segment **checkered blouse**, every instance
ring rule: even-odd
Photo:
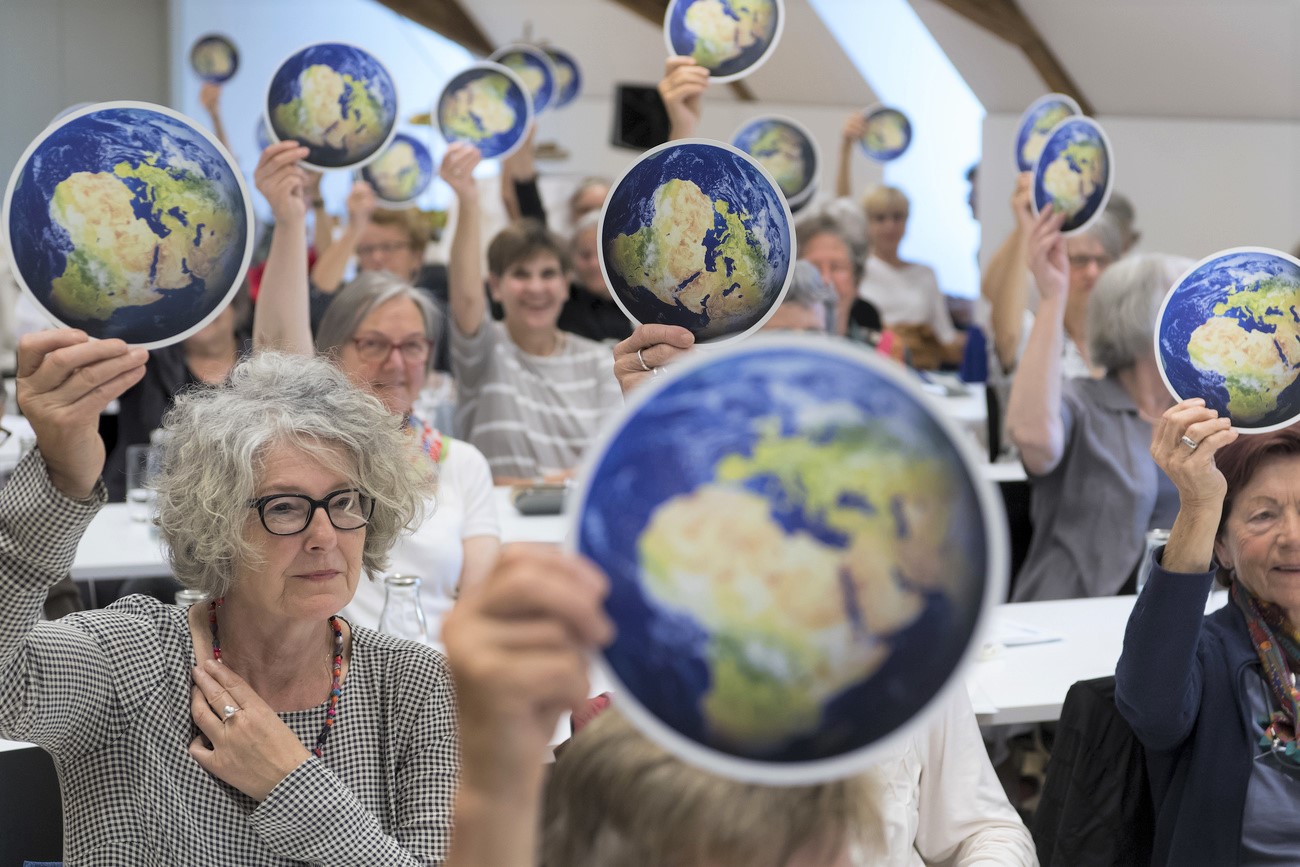
[[[65,856],[69,864],[120,865],[397,865],[440,864],[448,851],[457,767],[457,743],[451,678],[443,658],[437,652],[360,627],[353,630],[351,662],[338,707],[338,719],[321,759],[310,758],[289,775],[260,804],[205,772],[186,751],[197,732],[189,711],[193,651],[185,610],[144,597],[129,597],[105,609],[74,614],[54,622],[37,622],[47,588],[69,572],[80,536],[104,499],[102,486],[88,503],[69,500],[53,487],[35,449],[0,491],[0,736],[35,742],[52,754],[60,776],[65,814]],[[279,714],[307,747],[313,743],[325,716],[325,704],[313,709]]]

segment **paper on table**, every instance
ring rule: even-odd
[[[1013,621],[998,620],[988,638],[988,643],[1000,644],[1006,647],[1012,647],[1056,642],[1063,640],[1063,636],[1057,633],[1050,632],[1025,624]]]

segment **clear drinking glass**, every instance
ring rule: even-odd
[[[131,445],[126,449],[126,471],[127,487],[126,500],[128,504],[130,517],[135,521],[146,522],[152,519],[154,511],[154,494],[148,485],[152,481],[154,466],[154,459],[151,445]]]

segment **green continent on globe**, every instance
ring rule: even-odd
[[[802,143],[798,134],[786,126],[773,125],[765,128],[755,139],[749,152],[771,173],[784,194],[789,196],[799,192],[804,183],[806,171],[803,156]]]
[[[1250,424],[1261,420],[1276,409],[1279,394],[1296,380],[1300,366],[1300,323],[1296,322],[1295,300],[1300,288],[1295,282],[1276,276],[1263,279],[1251,285],[1232,289],[1225,300],[1215,305],[1212,317],[1193,331],[1187,344],[1188,357],[1197,371],[1222,375],[1229,398],[1228,410],[1234,422]],[[1254,326],[1254,330],[1242,326],[1243,318]],[[1232,311],[1236,316],[1224,315]],[[1272,327],[1272,331],[1259,329]]]
[[[382,101],[371,94],[365,83],[346,73],[340,73],[325,64],[313,64],[299,74],[299,96],[289,102],[276,106],[274,110],[274,125],[296,141],[315,146],[325,146],[348,153],[360,153],[382,142],[387,129]]]
[[[739,56],[752,45],[765,42],[772,37],[775,21],[775,8],[772,0],[697,0],[685,13],[685,26],[697,37],[691,56],[701,65],[714,69],[727,61]]]
[[[646,592],[663,607],[688,614],[707,630],[710,685],[701,710],[715,737],[749,751],[771,749],[816,729],[824,701],[873,674],[890,654],[889,636],[913,622],[924,607],[923,591],[946,591],[969,570],[947,533],[956,492],[942,462],[863,426],[838,427],[827,441],[807,435],[783,436],[777,421],[768,421],[751,456],[730,455],[717,464],[713,481],[660,505],[638,542]],[[820,532],[786,530],[773,516],[773,502],[784,511],[796,510]],[[765,496],[748,489],[744,482],[761,479]]]
[[[658,188],[653,196],[654,212],[651,223],[630,234],[620,234],[613,239],[611,259],[615,270],[628,285],[648,290],[664,303],[682,307],[695,314],[707,314],[710,322],[751,314],[760,298],[750,298],[750,292],[762,293],[770,271],[762,243],[751,228],[751,215],[733,210],[728,202],[711,199],[691,180],[670,179]],[[717,225],[719,217],[724,225],[720,231]]]
[[[1072,217],[1080,211],[1104,179],[1105,169],[1105,158],[1100,147],[1093,142],[1072,142],[1045,168],[1043,175],[1043,187],[1052,198],[1053,209]]]
[[[163,290],[181,289],[197,279],[210,280],[221,275],[227,264],[222,260],[234,231],[234,215],[213,184],[186,167],[160,167],[155,153],[136,166],[121,161],[109,172],[76,172],[56,185],[49,207],[50,220],[67,232],[73,248],[67,255],[64,271],[52,281],[51,300],[69,318],[107,320],[118,309],[148,305],[163,298]],[[149,209],[149,221],[136,217],[136,208],[144,204]],[[134,192],[126,180],[138,181],[143,189]],[[157,232],[151,221],[164,229]]]
[[[1046,110],[1035,120],[1022,148],[1021,156],[1023,161],[1031,166],[1036,163],[1048,139],[1048,135],[1054,126],[1072,114],[1070,107],[1063,105],[1056,105]]]
[[[501,75],[490,75],[472,79],[467,85],[451,94],[443,103],[440,115],[440,124],[462,139],[478,142],[509,131],[515,126],[517,118],[516,113],[506,100],[510,80]]]
[[[392,201],[406,201],[413,196],[420,178],[420,170],[415,151],[411,144],[405,141],[397,141],[365,168],[380,197]]]

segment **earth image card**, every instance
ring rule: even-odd
[[[407,133],[397,133],[385,151],[360,170],[360,177],[373,188],[378,203],[384,207],[400,209],[409,207],[429,186],[435,174],[434,160],[431,151],[420,139]]]
[[[441,133],[448,142],[465,141],[477,147],[485,159],[508,157],[523,144],[533,117],[532,101],[524,84],[517,74],[507,67],[493,62],[485,62],[472,65],[453,76],[443,90],[436,104],[434,114]]]
[[[1004,508],[961,431],[935,408],[908,371],[863,347],[823,336],[764,335],[685,360],[632,394],[622,416],[588,454],[568,540],[603,570],[611,585],[605,605],[618,633],[600,660],[619,707],[643,732],[685,761],[729,777],[767,784],[808,784],[860,773],[949,689],[962,689],[964,667],[979,645],[979,630],[1005,589],[1007,559]]]
[[[1169,291],[1160,307],[1154,336],[1157,362],[1167,387],[1178,400],[1201,397],[1207,406],[1230,418],[1234,428],[1243,433],[1262,433],[1288,426],[1300,419],[1300,285],[1300,260],[1280,251],[1257,247],[1239,247],[1218,252],[1193,265]]]
[[[1035,215],[1050,203],[1055,211],[1065,213],[1067,218],[1060,229],[1067,236],[1079,233],[1103,213],[1114,183],[1114,157],[1109,141],[1103,129],[1096,121],[1084,116],[1072,116],[1062,121],[1050,132],[1033,171],[1032,200]]]
[[[358,169],[379,155],[395,135],[398,113],[397,87],[391,74],[375,55],[358,46],[339,42],[320,42],[298,50],[281,63],[269,82],[264,109],[268,127],[276,141],[292,140],[310,149],[302,164],[317,171]]]
[[[819,180],[821,163],[819,150],[815,139],[806,127],[791,118],[775,115],[765,115],[748,121],[731,137],[731,144],[758,160],[773,177],[793,210],[805,203],[815,192]]]
[[[1019,172],[1033,171],[1051,130],[1065,118],[1083,114],[1075,99],[1063,94],[1049,93],[1035,100],[1024,112],[1017,127],[1015,142],[1015,156]]]
[[[56,326],[78,328],[98,339],[117,338],[150,350],[179,342],[214,320],[238,292],[253,251],[254,215],[244,179],[235,160],[205,128],[170,108],[138,102],[108,102],[83,107],[49,126],[27,147],[10,176],[0,216],[12,269],[21,289]]]
[[[757,160],[733,146],[705,139],[686,139],[664,144],[645,153],[617,180],[606,199],[598,231],[600,265],[615,302],[635,324],[656,323],[686,327],[701,344],[742,337],[761,327],[781,303],[792,277],[796,251],[791,210],[776,182]]]
[[[219,34],[208,34],[198,39],[191,48],[189,58],[192,70],[203,80],[214,83],[222,83],[232,78],[238,69],[239,57],[237,48],[229,38]]]
[[[713,82],[723,83],[738,80],[759,69],[773,53],[780,39],[785,21],[784,0],[670,0],[664,18],[664,38],[670,56],[691,56],[699,64],[708,68]]]
[[[488,60],[505,66],[513,71],[523,83],[532,101],[534,117],[553,107],[558,93],[558,75],[555,64],[547,52],[534,46],[523,44],[515,44],[502,47],[492,54]]]
[[[547,46],[543,49],[550,58],[555,68],[556,76],[556,96],[551,108],[561,108],[572,102],[581,92],[583,78],[580,65],[571,53],[551,46]]]
[[[913,133],[911,122],[905,114],[897,109],[878,105],[870,107],[864,111],[865,121],[865,130],[859,143],[866,155],[875,161],[886,162],[896,159],[904,154],[910,146]]]

